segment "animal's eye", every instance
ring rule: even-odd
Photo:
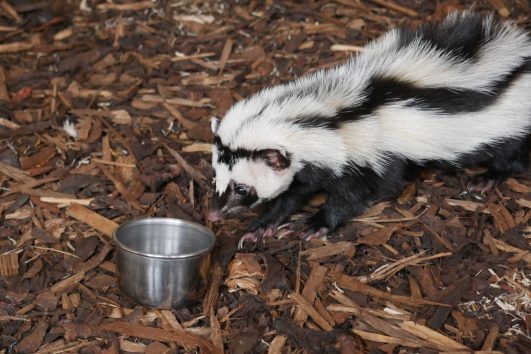
[[[242,185],[236,185],[235,188],[235,192],[240,195],[244,196],[248,194],[248,188],[246,186]]]

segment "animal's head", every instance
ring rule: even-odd
[[[212,118],[212,130],[215,136],[212,157],[212,162],[216,175],[215,180],[216,190],[210,210],[209,219],[215,221],[238,214],[276,197],[288,189],[292,183],[296,174],[310,163],[334,170],[339,168],[346,158],[341,139],[335,131],[323,125],[319,118],[326,117],[334,117],[337,113],[339,104],[346,101],[345,96],[349,96],[341,90],[339,97],[335,92],[333,96],[326,94],[331,90],[323,81],[323,74],[319,73],[288,84],[265,89],[246,99],[240,101],[233,105],[221,122]],[[342,76],[339,70],[335,75]]]
[[[256,207],[265,201],[274,198],[287,189],[292,182],[294,173],[290,168],[291,163],[289,154],[280,147],[272,145],[267,148],[247,149],[241,146],[237,147],[231,146],[229,142],[223,140],[224,136],[220,135],[220,122],[214,117],[211,126],[215,137],[212,152],[212,162],[215,172],[215,193],[210,208],[209,221],[217,221],[231,217]]]

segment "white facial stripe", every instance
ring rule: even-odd
[[[218,163],[218,154],[217,149],[214,144],[212,147],[212,165],[215,171],[216,176],[215,177],[215,185],[217,194],[219,195],[226,191],[229,185],[231,179],[230,172],[228,165]]]
[[[256,161],[244,159],[239,159],[234,165],[231,172],[231,179],[237,183],[242,183],[254,187],[259,198],[264,199],[274,198],[284,191],[287,190],[293,179],[293,174],[291,170],[287,169],[280,171],[275,171],[268,166],[263,161],[257,160]]]
[[[227,165],[221,164],[220,164],[216,166],[216,175],[215,179],[216,191],[219,195],[226,191],[229,186],[231,179],[231,174],[229,169]]]

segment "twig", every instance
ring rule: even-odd
[[[20,128],[21,126],[18,124],[9,120],[0,117],[0,125],[12,130],[16,130]],[[0,93],[0,97],[1,99],[1,95]]]
[[[354,218],[349,220],[349,222],[360,222],[367,223],[365,222],[378,223],[393,223],[400,222],[417,220],[419,218],[429,209],[427,208],[424,210],[418,215],[414,217],[403,218],[391,219],[376,219],[375,217],[361,218]]]
[[[300,307],[303,310],[324,330],[328,332],[333,330],[332,326],[327,322],[317,310],[301,295],[296,293],[292,293],[291,296]]]
[[[58,250],[53,248],[38,246],[32,246],[32,248],[42,250],[50,251],[59,253],[70,256],[75,258],[80,259],[80,257],[74,254],[64,251]]]
[[[17,181],[25,183],[33,183],[36,181],[32,177],[28,176],[28,174],[24,171],[10,165],[0,162],[0,173],[3,174],[8,177]]]
[[[21,317],[7,315],[5,316],[0,316],[0,322],[5,321],[23,321],[27,322],[30,321],[29,319]]]
[[[201,53],[192,55],[188,55],[172,57],[171,60],[173,62],[187,61],[193,59],[197,59],[211,57],[216,55],[216,53],[214,52],[210,52],[206,53]]]
[[[395,3],[390,0],[370,0],[373,2],[377,4],[387,8],[393,11],[401,13],[406,15],[408,16],[415,17],[419,16],[417,12],[411,9]]]
[[[15,53],[32,49],[35,45],[35,44],[28,42],[12,42],[14,43],[0,44],[0,53]]]
[[[157,5],[151,1],[141,1],[134,3],[116,4],[108,3],[96,5],[98,10],[107,11],[111,10],[124,11],[139,11],[149,9],[154,7]]]
[[[235,42],[231,39],[233,38],[228,37],[223,48],[219,63],[219,70],[218,75],[221,75],[223,71],[231,53],[233,44]]]
[[[208,189],[206,182],[206,177],[199,172],[194,169],[179,153],[170,147],[165,143],[163,143],[164,146],[168,151],[177,161],[183,168],[200,187],[204,189]]]
[[[66,212],[68,215],[82,222],[87,224],[107,236],[111,237],[114,230],[119,225],[114,222],[99,214],[89,209],[78,204],[73,204],[69,206]]]
[[[422,263],[426,261],[440,258],[450,256],[452,255],[452,252],[439,253],[435,255],[423,257],[419,257],[425,252],[420,253],[409,257],[404,258],[393,263],[383,265],[371,274],[364,276],[360,276],[356,278],[363,283],[368,283],[388,278],[394,274],[407,267],[412,265],[416,265]]]
[[[2,8],[3,9],[5,14],[6,14],[18,23],[20,24],[23,21],[19,14],[17,13],[16,9],[11,6],[8,1],[0,1],[0,8]]]
[[[123,167],[136,168],[137,166],[136,164],[120,163],[118,162],[108,161],[96,158],[92,158],[92,161],[96,163],[103,164],[111,165],[116,166]]]
[[[52,293],[61,293],[68,288],[73,285],[78,283],[82,280],[83,280],[85,276],[85,272],[80,272],[75,274],[71,276],[58,282],[52,286],[47,290],[51,292]]]
[[[335,44],[330,47],[330,50],[335,51],[343,51],[356,52],[360,52],[364,50],[365,49],[361,46],[351,45]]]

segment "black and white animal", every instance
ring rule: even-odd
[[[400,29],[392,30],[366,46],[360,55],[333,69],[320,71],[283,85],[266,89],[234,105],[221,122],[213,118],[212,127],[215,137],[212,160],[215,171],[215,195],[209,218],[214,221],[234,216],[269,201],[271,210],[250,225],[248,235],[269,234],[316,192],[325,192],[328,196],[325,205],[306,221],[310,231],[307,236],[322,236],[350,218],[363,212],[372,203],[400,192],[406,174],[412,167],[433,164],[444,167],[462,167],[481,164],[489,168],[479,189],[492,186],[492,182],[525,170],[529,157],[529,136],[531,129],[531,40],[527,32],[508,23],[499,23],[492,17],[467,12],[451,14],[439,24],[429,24],[415,31]]]

